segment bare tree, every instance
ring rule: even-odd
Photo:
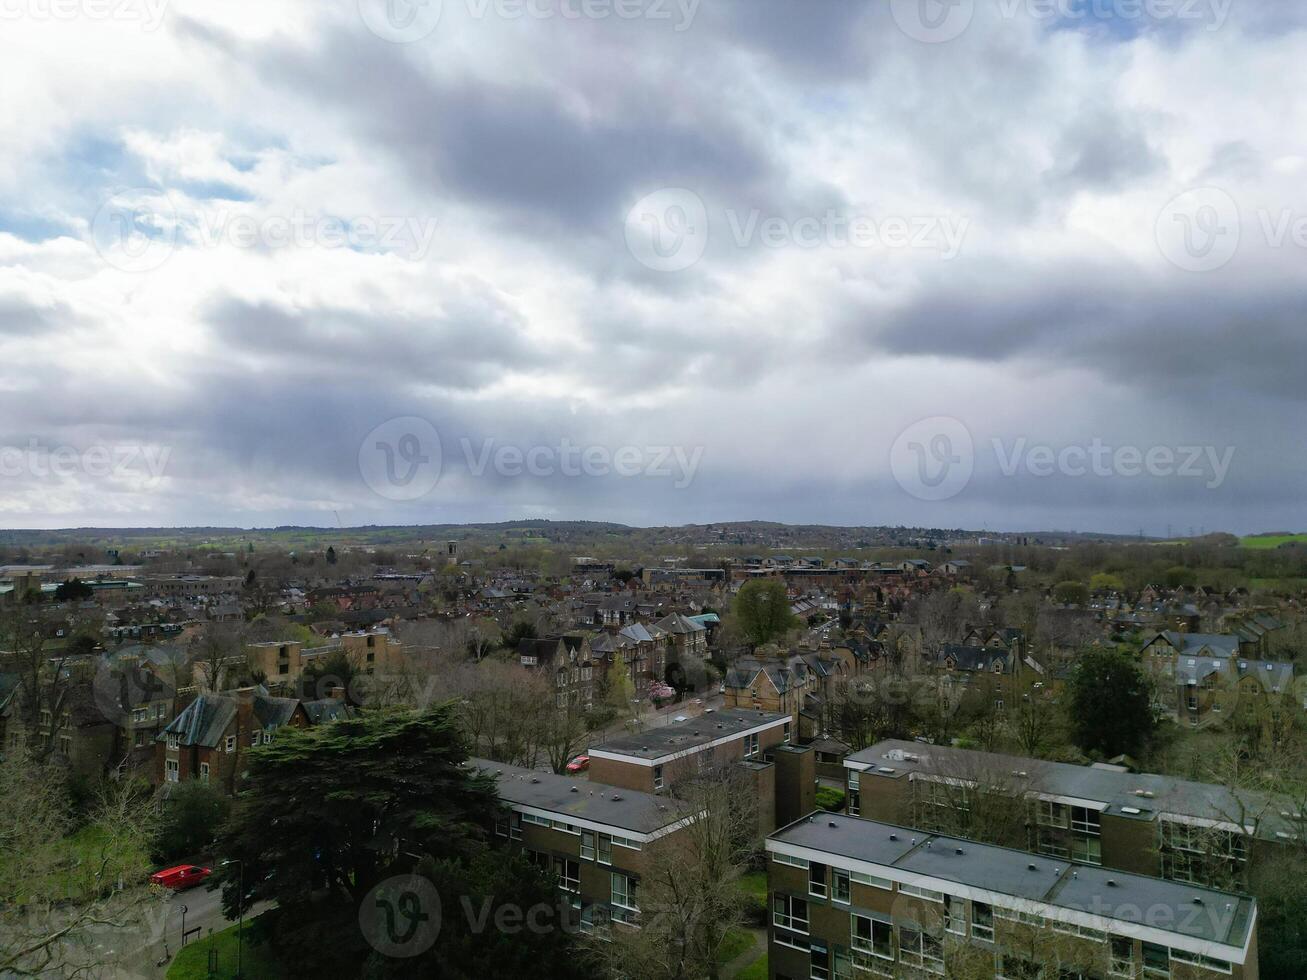
[[[147,885],[149,848],[154,826],[154,810],[148,793],[129,780],[102,783],[79,839],[92,845],[75,845],[71,835],[76,828],[63,774],[17,752],[0,761],[0,975],[26,977],[45,976],[71,978],[97,976],[109,965],[96,933],[139,925],[159,898]]]
[[[755,797],[742,770],[729,766],[703,772],[698,778],[678,782],[673,799],[691,819],[686,828],[646,849],[645,873],[639,880],[637,898],[640,910],[639,931],[612,925],[609,935],[612,941],[598,944],[600,954],[613,966],[614,975],[637,976],[651,980],[686,980],[718,977],[717,954],[727,933],[744,922],[744,905],[738,884],[754,851],[758,817]]]
[[[49,646],[48,639],[53,627],[36,603],[20,602],[5,608],[0,616],[0,647],[8,652],[4,658],[19,678],[15,706],[23,730],[26,751],[39,762],[47,759],[53,751],[61,717],[70,704],[69,698],[74,681],[72,666],[81,656],[69,643],[55,649]],[[79,628],[79,622],[74,616],[67,620],[67,635],[72,636]],[[50,720],[47,725],[41,720],[47,716]]]

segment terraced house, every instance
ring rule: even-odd
[[[1254,980],[1258,975],[1256,902],[1249,896],[1115,871],[846,815],[814,814],[775,832],[767,840],[770,919],[769,969],[772,980],[842,980],[939,976],[957,980],[994,980],[1147,978],[1183,980]]]
[[[660,847],[678,847],[677,836],[695,817],[674,799],[598,784],[481,759],[471,759],[469,764],[492,775],[509,812],[493,829],[497,841],[521,850],[542,868],[554,871],[583,931],[604,931],[614,922],[626,927],[640,925],[639,882]]]
[[[1047,856],[1183,882],[1225,887],[1242,879],[1249,861],[1260,853],[1271,857],[1276,847],[1305,837],[1302,807],[1294,800],[1158,775],[1135,773],[1115,766],[1081,766],[890,739],[845,758],[848,814],[1029,849]]]

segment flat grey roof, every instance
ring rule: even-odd
[[[471,758],[469,764],[490,773],[496,780],[500,797],[505,801],[559,814],[560,819],[570,817],[644,834],[653,833],[684,818],[688,811],[675,801],[668,798],[576,779],[568,776],[536,771],[480,758]]]
[[[621,736],[592,747],[592,751],[600,751],[646,759],[655,759],[693,749],[761,726],[790,720],[790,714],[730,708],[691,718],[686,721],[649,729],[636,734]]]
[[[897,779],[917,773],[927,776],[945,776],[962,779],[997,778],[1002,786],[1025,792],[1076,798],[1104,804],[1104,812],[1128,819],[1151,821],[1163,813],[1255,826],[1259,837],[1274,837],[1276,832],[1296,833],[1299,821],[1280,814],[1296,810],[1288,799],[1280,800],[1268,794],[1244,791],[1157,774],[1135,773],[899,740],[887,740],[845,757],[844,766],[861,769],[866,777]]]
[[[1241,948],[1247,944],[1255,901],[1248,896],[1060,860],[1023,851],[970,841],[840,814],[819,813],[803,819],[773,833],[769,840],[817,851],[1042,904]]]

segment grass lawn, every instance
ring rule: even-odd
[[[767,980],[768,976],[768,958],[765,953],[755,961],[747,968],[737,974],[736,980]]]
[[[718,949],[716,960],[719,965],[723,965],[732,961],[754,945],[753,935],[742,929],[734,928],[729,930]]]
[[[765,904],[767,897],[767,877],[765,872],[751,872],[742,876],[739,881],[739,887],[745,893],[760,900]]]
[[[1263,535],[1240,538],[1240,545],[1245,548],[1259,550],[1276,548],[1285,543],[1293,542],[1307,544],[1307,534],[1293,534],[1291,535]]]
[[[166,973],[167,980],[207,980],[212,976],[220,980],[235,977],[237,958],[237,925],[184,946],[174,958]],[[283,975],[268,946],[256,946],[251,941],[252,922],[247,922],[244,927],[245,939],[242,957],[242,971],[247,978],[277,978]],[[208,971],[208,951],[212,945],[218,949],[218,973],[211,975]]]

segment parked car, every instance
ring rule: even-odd
[[[159,871],[150,876],[150,882],[174,890],[183,890],[199,884],[206,880],[212,873],[212,869],[193,865],[181,865]]]
[[[581,754],[572,759],[567,765],[566,769],[568,773],[579,773],[588,769],[590,762],[589,756],[585,754]]]

